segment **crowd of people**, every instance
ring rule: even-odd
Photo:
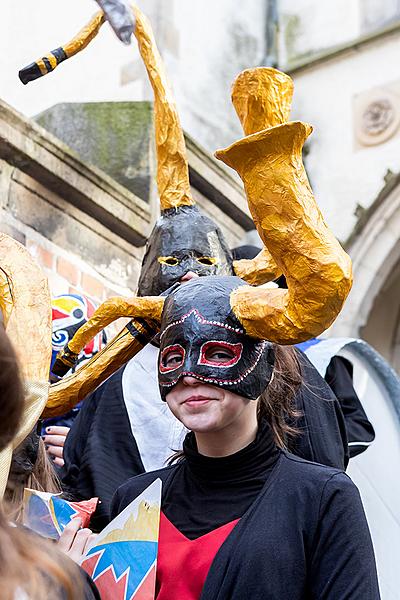
[[[21,372],[7,329],[8,314],[0,301],[4,323],[0,327],[0,451],[14,448],[0,515],[1,599],[17,600],[101,598],[95,583],[79,565],[95,536],[158,478],[162,483],[161,507],[154,597],[158,600],[378,600],[380,596],[372,543],[359,492],[345,472],[349,460],[373,441],[374,431],[353,388],[351,363],[340,357],[332,357],[324,380],[298,345],[321,334],[337,316],[351,287],[351,262],[325,224],[312,195],[301,160],[301,147],[310,131],[303,122],[287,123],[292,80],[274,69],[253,69],[240,74],[233,87],[233,100],[247,136],[217,156],[238,171],[243,180],[251,213],[264,245],[259,254],[248,248],[235,250],[235,259],[219,227],[196,206],[191,195],[183,136],[150,28],[137,10],[135,34],[155,92],[155,116],[161,214],[149,238],[140,274],[137,297],[107,306],[121,307],[148,330],[158,331],[149,342],[132,326],[132,339],[141,340],[144,347],[121,366],[112,341],[107,345],[101,328],[104,306],[86,313],[71,309],[88,305],[89,300],[75,295],[53,299],[53,345],[60,351],[55,360],[80,361],[69,346],[83,330],[99,337],[86,352],[79,372],[91,379],[97,350],[108,356],[107,373],[76,410],[44,422],[40,419],[19,445],[13,444],[27,410],[31,393]],[[54,544],[23,527],[24,488],[57,494],[73,502],[99,498],[98,506],[87,528],[79,517],[72,519]],[[71,406],[76,389],[72,385],[64,389]],[[57,381],[54,368],[49,382]]]

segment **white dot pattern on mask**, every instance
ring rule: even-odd
[[[178,320],[175,321],[168,325],[165,329],[161,334],[160,339],[162,339],[168,330],[173,327],[184,322],[186,320],[192,315],[202,324],[214,325],[236,333],[243,334],[245,333],[243,329],[239,328],[235,328],[225,323],[220,322],[216,321],[210,321],[204,318],[201,314],[197,309],[192,309]]]

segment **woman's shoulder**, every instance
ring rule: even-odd
[[[178,461],[178,463],[157,470],[144,473],[133,477],[129,479],[116,490],[111,503],[111,518],[113,518],[157,479],[161,479],[163,486],[167,485],[170,479],[182,463]]]
[[[326,490],[331,491],[342,490],[346,493],[354,493],[358,494],[358,489],[347,474],[343,470],[317,463],[305,460],[286,451],[282,451],[281,456],[281,465],[280,470],[286,481],[291,481],[294,487],[309,488],[314,490],[318,489],[322,492]]]

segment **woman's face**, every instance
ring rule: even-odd
[[[191,376],[184,376],[173,388],[166,397],[166,401],[172,413],[189,429],[195,432],[202,433],[218,431],[251,417],[256,408],[256,403],[220,387],[205,383]],[[231,352],[224,347],[216,345],[210,348],[207,358],[209,362],[214,361],[219,364],[228,363],[232,360]],[[164,365],[170,367],[181,360],[181,355],[173,350],[163,358]]]

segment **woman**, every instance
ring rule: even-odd
[[[291,385],[300,375],[293,351],[247,336],[231,308],[232,292],[244,282],[234,277],[205,277],[188,283],[167,299],[163,309],[159,369],[160,393],[175,416],[191,431],[185,440],[182,460],[166,468],[131,479],[117,491],[112,504],[112,516],[116,516],[158,476],[163,482],[156,594],[157,600],[194,600],[200,598],[210,600],[325,599],[377,600],[379,595],[372,544],[357,488],[342,471],[298,459],[284,448],[293,432],[291,425]],[[293,369],[290,374],[281,369],[286,365]]]
[[[85,582],[74,564],[55,549],[53,545],[30,533],[11,525],[0,507],[0,579],[2,600],[41,600],[46,597],[56,600],[78,600],[84,597],[89,600],[99,597],[91,582]],[[24,391],[19,374],[16,356],[2,325],[0,323],[0,452],[10,443],[17,432],[24,407]],[[72,543],[65,539],[64,546],[68,551],[71,547]],[[90,532],[82,530],[85,543]]]

